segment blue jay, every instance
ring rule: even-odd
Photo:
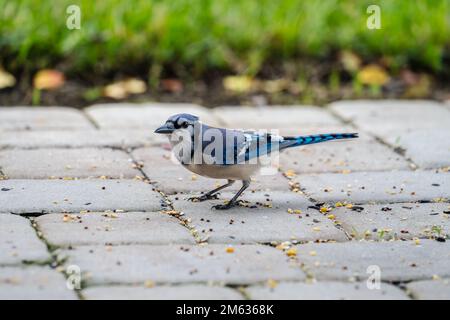
[[[358,138],[358,133],[341,133],[321,134],[305,136],[280,136],[275,134],[253,131],[246,131],[212,127],[202,123],[197,116],[189,114],[177,114],[170,117],[163,125],[156,129],[155,133],[167,135],[177,160],[187,169],[199,175],[217,179],[228,179],[227,183],[196,198],[190,198],[200,201],[216,198],[217,192],[231,185],[237,180],[241,180],[243,184],[241,188],[227,204],[214,206],[213,209],[228,209],[237,204],[237,199],[250,184],[251,177],[259,171],[262,165],[260,160],[265,156],[289,148],[340,139]]]

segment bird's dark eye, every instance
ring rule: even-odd
[[[183,122],[181,125],[182,128],[187,128],[189,125],[189,123],[187,122]]]

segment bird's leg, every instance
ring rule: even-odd
[[[216,205],[211,208],[215,209],[220,210],[225,210],[230,208],[236,205],[237,201],[237,198],[247,189],[250,184],[250,181],[248,180],[243,180],[243,184],[241,188],[236,194],[227,204],[223,205]]]
[[[228,180],[228,183],[227,183],[212,190],[199,197],[193,197],[189,198],[189,200],[194,201],[199,201],[199,202],[211,199],[216,198],[216,193],[221,190],[227,187],[232,185],[235,181],[236,180]]]

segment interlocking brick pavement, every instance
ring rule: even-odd
[[[310,106],[237,107],[231,106],[209,109],[191,104],[163,104],[159,103],[95,105],[82,110],[59,107],[1,107],[0,115],[0,298],[53,299],[378,299],[449,299],[449,249],[450,187],[449,183],[450,149],[450,107],[433,101],[360,101],[338,101],[325,108]],[[360,132],[360,140],[306,146],[280,154],[280,169],[275,174],[255,177],[240,206],[225,212],[211,210],[211,206],[229,199],[239,187],[239,182],[223,191],[217,200],[193,202],[187,200],[224,182],[194,175],[170,160],[167,140],[152,131],[169,116],[180,111],[197,114],[205,123],[238,128],[273,129],[287,135],[339,132]],[[73,280],[71,270],[79,270],[80,290],[69,290],[68,279]],[[381,281],[379,290],[371,286],[373,277]]]

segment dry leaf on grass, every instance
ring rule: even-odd
[[[340,53],[340,61],[342,65],[345,70],[350,72],[354,72],[358,71],[361,65],[361,61],[360,57],[351,51],[345,50]]]
[[[15,77],[11,74],[0,68],[0,89],[1,89],[14,86],[16,82],[16,81]]]
[[[359,81],[363,84],[370,85],[377,85],[381,86],[385,84],[389,81],[389,76],[385,70],[381,67],[377,65],[373,64],[364,67],[359,71],[357,76]]]
[[[127,93],[132,94],[139,94],[144,93],[147,89],[146,83],[143,81],[139,79],[133,78],[131,78],[124,81],[122,82],[125,84],[123,84],[125,88]]]
[[[278,93],[279,92],[289,89],[290,87],[291,82],[287,79],[276,79],[274,80],[270,80],[264,81],[262,85],[262,89],[266,92],[270,94]]]
[[[108,85],[104,87],[103,92],[103,96],[106,97],[112,98],[117,100],[126,98],[131,94],[139,94],[144,93],[147,89],[146,83],[139,79],[133,78],[120,81]]]
[[[223,85],[226,90],[242,93],[249,92],[255,89],[257,85],[257,82],[252,78],[248,76],[228,76],[223,79]]]
[[[49,69],[44,69],[37,72],[34,77],[33,81],[33,85],[35,89],[42,90],[50,90],[59,88],[65,84],[65,78],[63,73],[57,70]]]
[[[183,84],[180,80],[176,79],[165,79],[161,80],[161,85],[163,90],[174,93],[179,93],[183,91]]]

